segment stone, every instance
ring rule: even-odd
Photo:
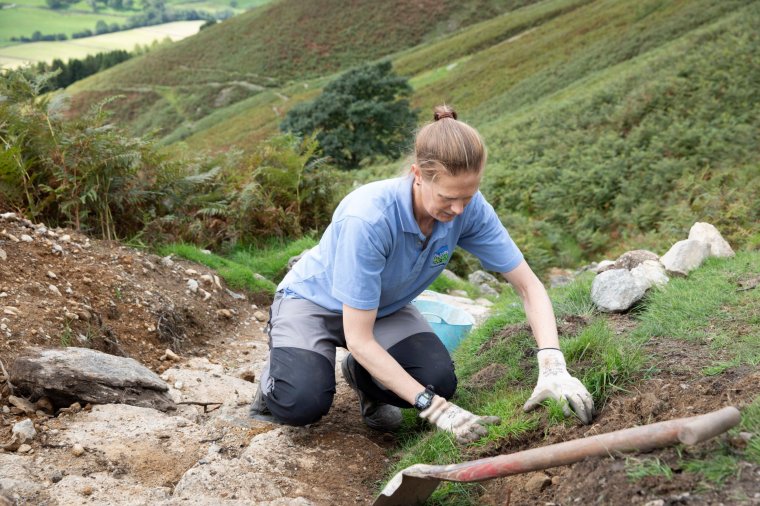
[[[159,359],[162,361],[166,360],[170,360],[175,361],[180,360],[180,357],[170,349],[166,349],[164,353]]]
[[[567,285],[573,282],[575,276],[571,271],[564,269],[555,268],[551,268],[548,273],[548,278],[550,287],[554,288]]]
[[[209,287],[213,286],[214,282],[213,277],[210,275],[206,274],[199,277],[200,281],[203,285],[205,287]]]
[[[20,240],[23,242],[33,242],[33,238],[27,234],[23,234],[20,236]]]
[[[683,240],[674,244],[666,254],[662,256],[660,260],[669,275],[686,276],[691,271],[699,267],[710,255],[711,247],[708,243],[696,240]]]
[[[57,275],[53,272],[48,270],[46,276],[52,279],[57,279]]]
[[[498,296],[499,294],[500,293],[496,290],[490,285],[486,283],[481,283],[478,287],[481,293],[482,294],[486,296]]]
[[[455,281],[462,281],[462,280],[457,274],[452,271],[448,269],[444,269],[441,273],[440,275],[448,279]]]
[[[722,236],[715,226],[708,223],[698,222],[691,227],[688,238],[690,240],[698,240],[706,243],[710,245],[710,255],[716,257],[731,257],[735,255],[734,251],[726,240]]]
[[[31,419],[28,418],[24,420],[15,424],[12,429],[12,433],[13,437],[18,438],[22,444],[34,440],[37,434],[37,432]]]
[[[267,317],[265,313],[259,310],[258,310],[254,312],[254,317],[257,321],[262,322],[266,321]]]
[[[153,372],[133,359],[115,356],[85,348],[69,347],[62,349],[51,349],[31,348],[16,358],[9,370],[10,381],[21,391],[28,391],[47,396],[55,407],[68,405],[75,401],[81,401],[98,404],[121,403],[153,408],[164,411],[175,409],[174,402],[168,393],[168,385]]]
[[[655,261],[659,261],[659,256],[651,251],[645,250],[633,250],[625,253],[616,260],[612,268],[617,269],[624,269],[631,270],[646,261],[650,260]]]
[[[233,315],[232,314],[230,310],[226,309],[221,309],[216,311],[217,316],[222,318],[231,319]]]
[[[64,254],[64,250],[63,249],[60,245],[56,244],[55,243],[52,247],[52,253],[57,256],[61,256]]]
[[[666,274],[664,266],[657,260],[646,260],[629,271],[638,281],[647,286],[647,288],[657,285],[658,286],[662,286],[668,283],[669,279]]]
[[[23,412],[27,414],[34,414],[37,408],[34,404],[23,398],[12,395],[8,397],[9,403],[19,409]]]
[[[645,503],[644,502],[644,506],[664,506],[666,502],[662,499],[655,499],[657,500],[652,500]]]
[[[292,257],[288,260],[287,266],[287,270],[290,271],[293,267],[304,255],[310,251],[310,249],[305,249],[307,250],[302,251],[299,255]]]
[[[3,230],[2,235],[3,235],[12,241],[17,243],[21,241],[17,238],[17,237],[12,234],[9,233],[5,230]]]
[[[530,493],[537,493],[542,491],[552,484],[552,479],[543,473],[541,473],[534,476],[529,479],[525,486],[525,490]]]
[[[189,279],[187,282],[187,286],[191,293],[197,293],[199,288],[199,282],[194,279]]]
[[[5,251],[1,248],[0,249],[0,261],[4,261],[7,260],[7,255]]]
[[[598,274],[607,270],[608,270],[612,269],[615,264],[615,261],[614,261],[606,259],[598,263],[594,269],[593,270],[594,272]]]
[[[473,284],[478,285],[486,283],[490,285],[494,284],[498,284],[497,278],[490,274],[482,270],[478,270],[471,273],[468,277],[468,281]]]
[[[6,212],[8,213],[4,213],[0,214],[0,219],[7,221],[14,221],[18,219],[16,214],[12,212]]]
[[[51,285],[48,286],[48,290],[52,293],[60,297],[62,297],[62,295],[60,291],[57,286],[51,284]]]
[[[58,239],[62,242],[67,242],[71,241],[71,236],[67,234],[63,235]]]
[[[160,262],[162,266],[169,268],[172,268],[174,265],[174,261],[172,260],[171,255],[168,255],[168,256],[161,258]]]
[[[193,269],[187,269],[186,268],[185,273],[187,276],[195,276],[200,275],[198,274],[200,273]]]
[[[11,306],[6,306],[3,311],[3,314],[13,316],[18,316],[19,312],[19,309],[15,307]]]
[[[28,453],[32,450],[32,447],[30,445],[26,444],[21,444],[17,450],[16,449],[17,453],[23,453],[21,454]]]
[[[612,269],[601,273],[596,276],[592,284],[591,293],[592,302],[603,312],[620,312],[625,311],[644,296],[648,287],[640,282],[627,269]]]

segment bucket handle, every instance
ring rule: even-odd
[[[420,311],[421,315],[425,316],[426,317],[433,317],[438,319],[439,321],[433,323],[441,323],[447,325],[448,325],[448,321],[447,323],[440,315],[434,313],[424,312]]]

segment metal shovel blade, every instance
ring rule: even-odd
[[[643,452],[678,443],[695,444],[721,434],[739,423],[741,414],[735,407],[727,407],[702,415],[656,423],[573,440],[520,452],[456,464],[441,466],[419,464],[406,468],[393,477],[375,501],[373,506],[408,506],[423,503],[433,492],[440,481],[475,482],[571,464],[589,457],[608,456],[624,452]]]

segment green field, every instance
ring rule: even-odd
[[[102,20],[108,24],[115,23],[122,24],[128,19],[126,14],[117,15],[102,13],[95,13],[84,11],[54,11],[49,9],[25,5],[18,5],[17,7],[2,9],[0,16],[0,45],[12,44],[11,37],[31,36],[36,30],[45,35],[63,33],[70,38],[73,33],[80,32],[86,29],[94,30],[98,20]]]
[[[79,39],[56,42],[39,42],[20,44],[0,48],[0,67],[14,68],[25,64],[43,61],[49,62],[56,58],[65,61],[72,58],[83,58],[89,55],[121,49],[130,51],[134,49],[136,45],[146,45],[169,38],[174,41],[180,40],[196,33],[204,21],[180,21],[95,36]]]

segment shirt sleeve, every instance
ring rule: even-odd
[[[375,228],[365,221],[356,217],[347,217],[339,223],[339,229],[336,240],[331,295],[340,302],[356,309],[369,310],[379,308],[381,289],[381,274],[386,264],[387,257],[383,242]]]
[[[485,269],[497,272],[508,272],[516,268],[523,260],[523,255],[499,219],[493,208],[485,199],[479,191],[468,206],[469,215],[461,236],[458,241],[458,245],[478,258]]]

